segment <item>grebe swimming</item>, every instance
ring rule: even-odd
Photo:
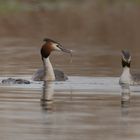
[[[41,51],[41,55],[43,63],[43,68],[40,69],[34,74],[32,79],[35,81],[55,81],[53,80],[60,81],[64,81],[68,79],[68,78],[62,71],[58,70],[54,70],[50,61],[49,57],[52,51],[61,51],[66,53],[70,53],[71,55],[72,51],[71,50],[65,49],[57,42],[51,39],[46,38],[44,39],[45,43],[42,47],[40,53]]]

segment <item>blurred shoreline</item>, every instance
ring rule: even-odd
[[[119,0],[86,0],[74,0],[70,1],[62,0],[45,1],[41,0],[40,1],[34,0],[29,1],[25,0],[17,1],[16,0],[10,1],[6,0],[5,3],[1,1],[0,12],[0,41],[1,57],[0,61],[4,66],[7,61],[7,59],[12,63],[18,64],[22,62],[27,64],[31,70],[31,74],[33,72],[32,68],[33,69],[41,65],[39,50],[42,43],[43,38],[46,37],[52,38],[60,43],[67,48],[69,48],[75,51],[73,55],[74,59],[72,64],[69,64],[69,58],[65,55],[60,58],[52,57],[52,60],[55,66],[63,69],[67,72],[73,75],[104,76],[119,76],[121,72],[121,53],[120,53],[122,49],[127,49],[131,52],[133,61],[132,62],[133,71],[139,72],[140,66],[139,61],[140,57],[139,53],[140,49],[139,47],[140,41],[139,42],[140,30],[139,26],[140,24],[140,6],[139,1],[135,0],[136,1],[127,0],[123,1]],[[20,52],[22,49],[25,51],[23,57],[21,56]],[[31,61],[25,63],[25,56]],[[7,52],[9,54],[8,59],[4,57]],[[27,51],[30,48],[31,54]],[[32,67],[31,62],[35,62]],[[8,49],[4,48],[8,46]]]
[[[4,7],[2,12],[2,5],[0,8],[0,37],[19,37],[28,39],[29,38],[34,38],[39,40],[46,36],[55,38],[56,40],[81,43],[88,43],[94,45],[102,45],[107,46],[105,45],[111,46],[115,48],[128,48],[132,49],[140,45],[139,41],[140,31],[139,25],[140,23],[140,6],[134,2],[133,3],[129,0],[125,0],[125,2],[118,1],[112,0],[96,0],[92,1],[92,0],[83,1],[77,0],[69,2],[65,0],[62,0],[49,2],[41,0],[40,2],[33,0],[29,2],[20,0],[22,1],[19,2],[14,0],[9,5],[9,9],[7,5],[7,13],[5,5],[5,12]],[[15,6],[16,2],[17,2],[17,6]]]

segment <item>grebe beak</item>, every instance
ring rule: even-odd
[[[63,52],[67,53],[72,54],[72,50],[66,49],[61,46],[62,45],[57,45],[58,48]]]
[[[67,49],[63,48],[60,44],[55,45],[58,46],[56,47],[60,49],[58,50],[66,53],[69,53],[71,57],[71,61],[69,62],[72,62],[72,52],[74,51]]]

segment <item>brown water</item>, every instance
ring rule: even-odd
[[[64,139],[71,140],[94,140],[92,139],[98,140],[102,139],[111,140],[117,140],[132,139],[136,140],[139,139],[140,133],[139,135],[140,128],[139,124],[140,120],[140,116],[139,109],[140,105],[139,100],[139,96],[133,96],[130,106],[124,108],[120,106],[120,96],[116,95],[105,95],[104,91],[101,95],[96,94],[92,95],[80,95],[68,96],[55,92],[54,102],[50,110],[46,110],[45,105],[41,106],[40,98],[42,97],[41,91],[31,90],[12,89],[2,88],[0,91],[0,138],[7,140],[14,140],[18,139],[23,140],[33,140],[31,139],[39,140],[43,140],[47,139],[52,140],[66,140]]]
[[[111,76],[117,76],[121,73],[120,62],[120,50],[118,49],[114,50],[107,47],[88,46],[84,51],[78,47],[74,49],[74,45],[69,45],[75,50],[72,63],[69,63],[71,58],[61,54],[54,54],[52,61],[55,67],[63,69],[69,76],[85,76],[85,80],[79,80],[67,82],[66,84],[62,82],[54,83],[52,87],[48,88],[43,87],[43,83],[35,83],[34,87],[33,84],[27,86],[21,85],[12,86],[7,85],[0,88],[0,139],[5,140],[82,140],[102,140],[100,139],[109,140],[139,140],[140,134],[140,114],[139,89],[136,96],[132,94],[130,104],[123,107],[121,105],[121,96],[119,87],[117,83],[117,79],[114,80],[110,78],[110,83],[106,82],[106,77]],[[15,76],[22,77],[28,75],[29,79],[32,75],[32,74],[42,63],[39,54],[39,43],[35,44],[27,45],[25,40],[19,40],[11,39],[7,44],[7,38],[1,43],[0,52],[0,63],[1,65],[0,70],[1,76]],[[48,104],[44,98],[52,98],[48,93],[54,94],[53,99],[53,103]],[[97,83],[93,76],[103,76],[99,83]],[[104,87],[108,87],[111,91],[104,90]],[[94,90],[99,86],[100,91]],[[133,70],[137,71],[137,67]],[[136,51],[133,56],[136,56]],[[118,90],[113,91],[114,88]]]

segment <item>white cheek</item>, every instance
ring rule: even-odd
[[[122,57],[124,61],[127,61],[123,55]]]
[[[52,44],[52,46],[53,50],[60,51],[62,50],[58,47],[57,48],[57,44]]]
[[[123,57],[125,56],[122,57],[125,62],[131,62],[131,57],[127,60]]]
[[[129,63],[131,60],[131,56],[128,60]]]

